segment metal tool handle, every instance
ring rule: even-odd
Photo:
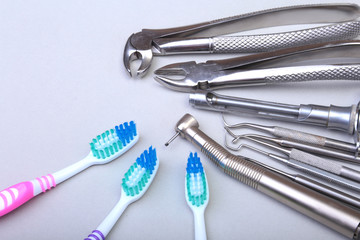
[[[154,40],[155,49],[154,54],[157,55],[182,54],[187,53],[244,53],[267,52],[285,48],[295,47],[312,44],[344,40],[352,39],[360,34],[360,21],[350,21],[342,23],[319,27],[281,33],[255,35],[233,36],[221,36],[209,38],[162,38]]]
[[[283,139],[281,142],[281,146],[299,149],[312,153],[319,155],[326,156],[337,159],[341,159],[341,160],[350,162],[358,164],[360,163],[360,157],[353,153],[350,153],[329,148],[318,147],[318,146],[291,140]]]
[[[290,156],[289,157],[293,159],[315,167],[329,172],[348,179],[358,182],[360,182],[360,172],[354,169],[347,167],[335,162],[317,156],[303,151],[298,150],[293,148],[290,152]]]
[[[252,159],[248,159],[248,160],[269,170],[273,171],[298,183],[325,195],[340,201],[351,206],[355,207],[360,209],[360,199],[357,197],[344,192],[334,188],[302,175],[297,174],[295,175],[290,174],[273,167],[270,166],[258,161]]]
[[[188,140],[196,146],[227,174],[273,198],[318,221],[346,236],[353,239],[359,239],[359,234],[360,212],[355,210],[321,194],[318,193],[275,173],[248,161],[244,158],[233,155],[226,150],[199,129],[199,125],[195,118],[186,113],[177,123],[175,129],[180,135]]]
[[[340,80],[347,80],[360,81],[360,64],[329,64],[327,65],[311,65],[303,66],[283,67],[263,69],[259,69],[244,71],[239,71],[235,70],[229,71],[227,75],[218,77],[198,85],[206,89],[217,89],[237,87],[259,86],[260,85],[289,83],[313,81]]]
[[[356,145],[352,143],[337,140],[318,135],[308,133],[291,129],[275,126],[273,129],[272,133],[274,136],[290,140],[293,140],[298,142],[312,145],[316,146],[332,148],[354,153],[357,151]]]
[[[312,179],[301,175],[296,175],[294,181],[307,187],[314,190],[331,197],[347,204],[351,206],[353,206],[357,208],[360,208],[360,203],[359,201],[360,199],[350,194],[345,193],[334,188],[328,186]]]
[[[201,91],[190,94],[189,102],[192,106],[197,108],[216,111],[243,114],[250,114],[273,119],[277,119],[322,126],[329,128],[347,132],[353,134],[358,130],[357,126],[359,125],[359,106],[340,107],[332,105],[328,107],[315,105],[301,105],[299,106],[272,102],[228,96],[217,94],[213,92],[204,92]]]
[[[336,175],[314,167],[303,163],[294,159],[290,159],[287,163],[288,166],[293,168],[306,174],[316,178],[321,179],[325,181],[346,189],[356,192],[360,193],[360,184],[340,177]],[[276,155],[271,155],[271,157],[275,158],[279,157]]]
[[[271,51],[284,48],[295,47],[303,45],[314,44],[324,42],[336,41],[350,39],[354,38],[360,34],[360,22],[355,21],[338,24],[290,32],[271,34],[240,36],[222,36],[213,38],[210,47],[210,52],[217,53],[247,53]]]
[[[267,84],[280,83],[301,82],[321,80],[360,80],[360,65],[315,65],[313,66],[291,67],[274,69],[274,71],[278,71],[279,73],[275,75],[265,77],[265,81]]]

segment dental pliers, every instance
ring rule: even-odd
[[[230,17],[192,25],[166,29],[144,29],[140,32],[132,34],[129,38],[125,46],[123,59],[127,71],[131,74],[131,69],[130,65],[133,60],[141,60],[140,66],[136,73],[137,76],[143,76],[149,68],[154,55],[162,55],[192,53],[243,53],[266,52],[280,49],[324,42],[352,39],[358,35],[360,31],[360,7],[354,4],[315,4],[311,5],[291,6],[266,10]],[[238,32],[275,26],[294,25],[296,24],[327,24],[323,26],[287,32],[279,33],[256,35],[230,36],[224,36],[224,35]]]
[[[198,90],[214,90],[224,88],[243,87],[275,84],[321,80],[360,80],[360,40],[353,40],[351,41],[343,41],[328,43],[323,43],[283,49],[271,52],[259,53],[240,57],[221,60],[210,60],[204,63],[188,62],[176,63],[165,66],[155,71],[155,79],[161,84],[173,90],[185,92],[192,92]]]

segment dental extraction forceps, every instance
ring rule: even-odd
[[[240,57],[221,60],[210,60],[204,63],[188,62],[170,64],[155,71],[155,80],[161,84],[173,90],[185,92],[191,92],[199,89],[204,90],[212,90],[224,88],[242,87],[286,83],[311,81],[320,80],[360,80],[360,41],[353,40],[351,41],[341,41],[329,43],[324,43],[288,48],[270,52],[254,54]]]
[[[315,4],[311,5],[291,6],[266,10],[230,17],[192,25],[166,29],[144,29],[140,32],[132,34],[129,38],[125,46],[123,59],[125,67],[131,76],[130,63],[134,60],[141,60],[140,66],[136,73],[139,76],[143,76],[149,68],[154,55],[162,55],[192,53],[243,53],[269,51],[277,49],[323,42],[351,39],[358,35],[360,26],[359,20],[360,12],[359,6],[352,4]],[[297,24],[328,24],[328,25],[307,29],[289,32],[258,35],[236,36],[219,36],[249,30],[277,26],[292,25]]]

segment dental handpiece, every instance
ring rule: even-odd
[[[280,103],[234,97],[217,94],[213,92],[206,92],[200,91],[190,94],[189,100],[191,105],[196,108],[223,112],[236,113],[243,113],[255,115],[268,118],[302,123],[306,123],[319,126],[323,126],[329,129],[334,129],[347,132],[354,135],[357,141],[359,140],[360,122],[359,114],[360,110],[360,104],[354,105],[347,107],[342,107],[331,105],[329,107],[310,104],[293,105]]]
[[[270,166],[258,161],[252,159],[246,158],[247,160],[263,167],[278,174],[283,176],[297,183],[302,185],[328,196],[347,204],[354,207],[359,208],[360,208],[360,199],[350,194],[348,194],[332,187],[322,183],[315,180],[299,174],[290,174],[286,172],[280,170],[276,168]]]
[[[189,114],[185,114],[178,122],[175,127],[176,135],[170,139],[166,146],[178,135],[186,139],[196,146],[213,162],[227,174],[257,190],[308,216],[351,239],[360,239],[360,212],[345,205],[335,200],[296,183],[287,178],[253,163],[240,156],[233,155],[221,146],[199,129],[199,124],[195,118]]]

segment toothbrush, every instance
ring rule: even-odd
[[[90,153],[83,159],[57,172],[28,181],[19,183],[8,188],[0,192],[0,217],[12,211],[39,194],[48,190],[60,183],[66,180],[89,167],[96,164],[105,164],[117,158],[131,148],[138,140],[139,136],[138,136],[135,123],[132,120],[130,123],[126,122],[117,126],[113,129],[108,130],[94,138],[90,144]]]
[[[129,169],[125,174],[122,180],[122,185],[121,196],[119,201],[107,216],[102,222],[85,240],[105,240],[105,238],[111,230],[122,214],[128,205],[134,202],[142,197],[151,184],[157,172],[159,166],[159,162],[156,155],[156,149],[151,148],[150,146],[149,150],[145,150],[141,155]]]
[[[193,212],[194,216],[195,232],[195,240],[203,240],[207,239],[206,234],[205,222],[204,217],[205,207],[206,209],[209,199],[209,195],[207,179],[202,165],[199,158],[196,153],[190,153],[188,160],[186,171],[185,184],[185,196],[187,203]]]

